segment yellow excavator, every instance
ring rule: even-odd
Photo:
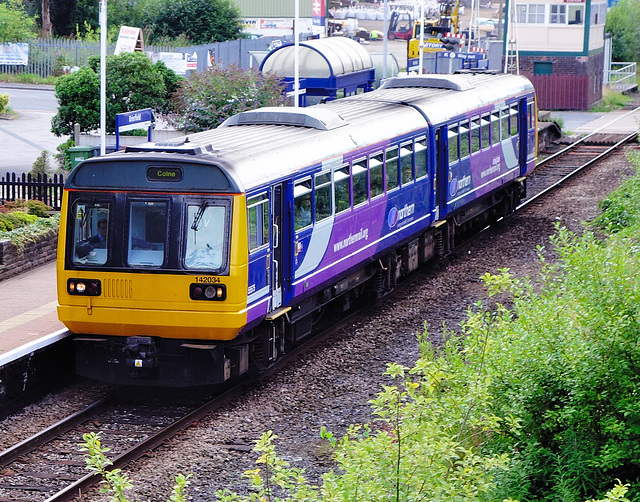
[[[423,44],[424,42],[423,52],[437,52],[456,49],[455,48],[460,45],[461,37],[459,30],[459,0],[441,0],[439,6],[440,11],[439,16],[424,20]],[[408,42],[408,50],[407,54],[408,62],[408,67],[412,66],[412,60],[417,60],[420,56],[420,45],[421,23],[419,19],[414,22],[412,37]]]

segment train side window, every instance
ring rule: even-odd
[[[350,208],[351,203],[350,200],[350,183],[349,166],[346,165],[334,171],[334,185],[335,201],[336,213],[339,213]]]
[[[474,154],[480,151],[481,143],[480,117],[474,117],[471,122],[471,153]]]
[[[268,201],[267,192],[251,197],[247,201],[248,236],[249,242],[249,252],[269,243],[269,222]]]
[[[400,170],[402,178],[401,179],[402,185],[408,184],[412,182],[414,177],[413,172],[413,143],[407,143],[400,146]]]
[[[499,111],[494,111],[491,116],[491,122],[492,144],[495,145],[500,144],[500,115]]]
[[[490,139],[490,115],[486,114],[481,117],[482,144],[482,149],[486,149],[490,147],[491,144]]]
[[[459,127],[460,154],[460,158],[464,158],[470,155],[469,130],[466,123],[464,126],[462,123]]]
[[[185,247],[184,264],[186,268],[197,270],[218,270],[223,268],[223,250],[225,231],[225,226],[227,218],[227,209],[220,205],[212,205],[205,201],[199,204],[189,204],[187,208],[186,230],[187,236]]]
[[[304,180],[298,181],[294,185],[294,226],[296,231],[311,225],[312,221],[312,199],[311,178],[309,178]]]
[[[368,194],[366,159],[362,159],[357,162],[354,162],[352,166],[353,192],[353,205],[356,206],[366,201]]]
[[[383,165],[383,157],[381,152],[380,154],[374,155],[369,158],[370,187],[372,199],[383,194],[384,190]]]
[[[516,136],[518,133],[518,105],[516,104],[517,105],[512,105],[510,111],[510,126],[511,136]]]
[[[132,201],[130,205],[127,260],[130,266],[160,266],[164,261],[164,252],[165,242],[167,238],[168,218],[167,203],[160,201]]]
[[[420,138],[416,140],[414,149],[415,157],[415,163],[416,179],[421,179],[427,175],[427,142],[426,138]]]
[[[331,172],[320,174],[316,174],[315,179],[315,222],[317,223],[331,216],[333,211],[332,206],[331,181]]]
[[[501,121],[500,119],[501,140],[504,140],[510,137],[509,128],[509,108],[504,108],[500,111]]]
[[[448,142],[449,160],[449,164],[453,164],[459,161],[460,154],[458,144],[459,130],[458,126],[453,126],[448,128]]]
[[[397,147],[388,149],[385,152],[385,159],[386,181],[386,188],[387,192],[391,191],[398,188],[399,184],[398,171],[398,149]]]
[[[110,206],[108,203],[100,202],[89,203],[88,201],[78,201],[75,205],[73,211],[73,262],[77,264],[104,265],[107,260],[107,252],[109,241],[109,222]]]

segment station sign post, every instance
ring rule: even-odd
[[[148,141],[151,141],[152,121],[153,116],[151,108],[149,108],[118,114],[116,114],[116,151],[119,151],[119,137],[121,132],[147,128],[148,136]]]

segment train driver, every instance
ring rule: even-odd
[[[94,249],[106,249],[107,229],[107,222],[106,218],[102,218],[97,223],[97,233],[87,240],[77,246],[76,251],[79,258],[82,258],[86,256]]]

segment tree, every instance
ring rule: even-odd
[[[177,126],[191,132],[213,129],[219,125],[227,118],[237,113],[263,106],[277,106],[284,102],[283,86],[280,80],[272,76],[266,76],[255,70],[244,70],[235,66],[231,66],[227,68],[213,67],[205,71],[191,74],[181,85],[176,94],[175,101],[176,116],[173,121]]]
[[[640,12],[638,0],[620,0],[616,5],[611,8],[607,16],[605,31],[612,34],[612,59],[615,61],[635,61],[640,51]]]
[[[36,33],[35,26],[35,19],[28,14],[17,0],[9,0],[5,3],[0,3],[0,42],[22,42],[34,37]]]
[[[159,0],[148,3],[143,17],[148,26],[151,41],[167,37],[171,38],[186,37],[192,44],[202,44],[243,38],[242,29],[239,21],[240,12],[236,5],[230,0]]]
[[[175,74],[169,79],[170,71],[163,63],[153,64],[147,56],[139,52],[108,56],[106,61],[107,99],[107,132],[115,132],[115,114],[151,107],[155,111],[165,110],[170,97],[167,92],[167,83],[171,89],[175,87]],[[91,57],[88,67],[84,67],[72,74],[63,76],[56,82],[55,90],[59,103],[58,113],[52,118],[52,132],[59,136],[72,134],[75,122],[85,131],[97,129],[100,123],[99,88],[99,57]]]

